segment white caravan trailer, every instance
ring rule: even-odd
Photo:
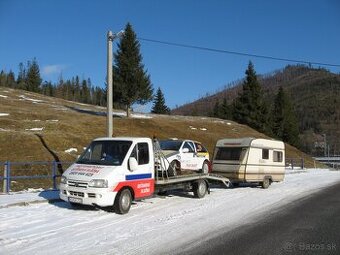
[[[241,182],[250,182],[259,183],[264,188],[268,188],[271,183],[281,181],[284,179],[285,169],[285,147],[284,143],[280,141],[247,137],[248,138],[232,139],[222,139],[217,141],[214,153],[212,165],[212,173],[219,174],[230,179],[230,181],[236,185]]]

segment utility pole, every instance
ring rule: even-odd
[[[124,35],[124,30],[121,30],[121,31],[115,34],[112,33],[112,31],[108,31],[107,36],[107,137],[112,137],[113,133],[113,82],[112,72],[113,64],[113,57],[112,46],[113,40]]]

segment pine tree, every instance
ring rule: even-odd
[[[118,45],[118,49],[115,55],[115,65],[113,68],[113,75],[115,95],[114,101],[118,102],[125,105],[128,118],[129,116],[130,108],[134,103],[145,104],[152,100],[153,90],[149,75],[147,73],[144,69],[144,65],[142,63],[142,56],[140,53],[140,45],[130,23],[127,23],[124,34]]]
[[[165,103],[165,99],[163,94],[160,88],[160,86],[157,90],[156,94],[154,98],[153,105],[151,112],[153,113],[160,114],[168,114],[170,113],[170,109]]]
[[[273,132],[275,136],[290,144],[298,147],[300,143],[299,139],[299,135],[298,124],[297,119],[290,101],[288,97],[285,92],[281,86],[276,96],[274,103],[274,107],[272,115],[273,115]]]
[[[243,84],[242,92],[239,95],[234,101],[233,108],[233,119],[239,123],[248,125],[253,128],[259,131],[266,133],[270,133],[270,129],[268,121],[268,111],[267,106],[264,102],[262,94],[262,89],[260,84],[257,79],[256,73],[252,62],[249,62],[248,68],[245,73],[246,74],[246,78]]]
[[[7,76],[7,86],[13,88],[17,87],[16,86],[15,75],[13,71],[11,69]]]
[[[7,83],[7,74],[2,70],[1,69],[0,76],[0,85],[1,87],[5,87]]]
[[[230,119],[231,115],[230,108],[227,102],[227,100],[225,96],[223,100],[223,101],[220,108],[221,108],[220,110],[220,114],[221,114],[220,118],[225,119]]]
[[[23,63],[21,63],[23,62],[19,63],[19,71],[17,79],[17,87],[20,89],[26,89],[26,69]]]
[[[29,91],[35,92],[39,92],[42,80],[40,74],[39,66],[35,58],[34,58],[32,62],[28,62],[28,68],[26,80],[26,89]]]
[[[215,102],[215,104],[213,108],[212,117],[214,117],[219,118],[220,116],[220,111],[221,107],[220,109],[220,104],[218,100]]]

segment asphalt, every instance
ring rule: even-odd
[[[175,252],[179,254],[236,254],[240,255],[245,254],[328,254],[340,254],[340,183],[332,186],[305,198],[267,214],[254,223],[243,226],[233,230],[223,229],[218,236],[208,239],[202,240],[198,240]]]

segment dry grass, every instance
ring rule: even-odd
[[[4,88],[0,88],[0,95],[7,96],[7,98],[0,97],[0,113],[9,113],[9,116],[0,116],[0,161],[50,161],[55,159],[43,145],[37,134],[41,135],[48,148],[54,152],[62,161],[73,161],[79,155],[92,139],[106,135],[106,125],[105,108],[75,103],[60,99],[52,98],[29,92]],[[152,115],[151,119],[143,119],[118,117],[114,118],[114,136],[140,136],[164,138],[174,137],[191,139],[200,141],[207,146],[208,150],[212,153],[216,141],[221,138],[245,137],[249,136],[256,137],[266,137],[266,136],[246,126],[230,121],[225,121],[203,117],[163,116]],[[313,166],[313,159],[287,144],[287,157],[295,158],[304,157],[308,166]],[[78,153],[65,153],[68,148],[77,148]],[[41,131],[31,131],[32,128],[45,128]],[[36,102],[26,99],[43,100]],[[22,95],[26,96],[23,100]],[[97,112],[104,113],[101,115]]]

